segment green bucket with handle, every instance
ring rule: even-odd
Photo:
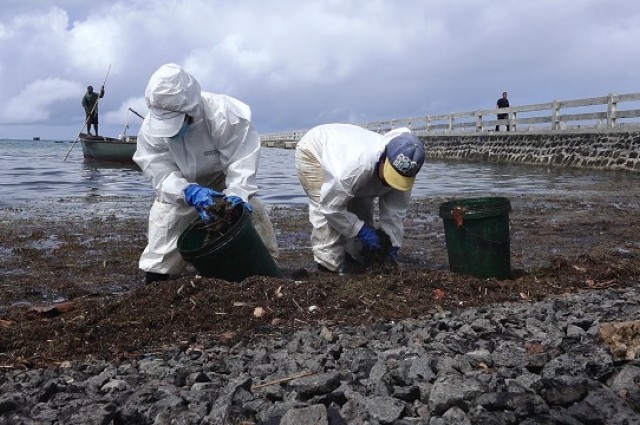
[[[282,277],[282,274],[253,225],[251,219],[251,213],[241,205],[234,208],[242,209],[242,212],[234,223],[229,224],[224,231],[220,231],[219,223],[205,224],[198,218],[185,229],[178,239],[177,246],[184,260],[190,263],[195,267],[199,274],[205,277],[213,277],[238,282],[250,276],[263,276]],[[216,224],[216,232],[211,231]]]
[[[509,217],[511,206],[509,200],[503,197],[487,197],[454,200],[441,204],[439,208],[439,215],[444,221],[445,237],[450,269],[453,272],[484,278],[494,277],[500,279],[507,279],[511,275],[510,252]]]

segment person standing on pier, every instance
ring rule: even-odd
[[[502,93],[502,97],[501,98],[497,100],[496,107],[498,109],[503,108],[507,108],[511,105],[509,105],[508,95],[506,91]],[[504,119],[508,119],[509,115],[506,113],[502,114],[498,114],[497,117],[498,120]],[[496,125],[495,131],[500,131],[500,125]],[[510,129],[510,127],[508,123],[506,126],[507,133]]]
[[[343,124],[327,124],[311,128],[296,145],[295,160],[299,180],[309,199],[309,219],[312,226],[311,241],[314,260],[319,271],[335,273],[343,275],[353,271],[350,266],[359,266],[348,261],[357,260],[362,251],[385,253],[380,235],[373,226],[374,199],[378,199],[379,221],[380,227],[390,238],[391,246],[385,261],[396,264],[404,233],[403,223],[410,201],[414,181],[425,160],[425,149],[423,143],[407,128],[395,129],[383,135],[355,125]]]

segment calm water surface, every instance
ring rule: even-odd
[[[66,197],[153,195],[149,182],[136,167],[84,163],[80,142],[74,144],[70,141],[0,140],[0,206],[4,207],[31,200],[62,199]],[[555,168],[549,169],[543,166],[503,165],[484,163],[467,163],[451,161],[429,161],[419,174],[413,192],[414,197],[433,196],[452,196],[479,192],[497,192],[506,194],[541,192],[548,193],[559,193],[570,190],[586,190],[608,184],[637,184],[640,180],[636,174]],[[262,152],[262,157],[258,177],[261,198],[266,202],[276,204],[297,204],[307,202],[296,176],[293,150],[266,148]]]

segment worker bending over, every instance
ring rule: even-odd
[[[415,178],[424,163],[425,155],[424,145],[409,129],[403,128],[393,130],[383,135],[354,125],[342,124],[328,124],[318,126],[308,131],[297,144],[295,156],[299,180],[309,199],[309,219],[312,226],[311,241],[314,258],[319,270],[343,274],[350,272],[346,259],[357,260],[363,248],[373,251],[382,249],[382,242],[374,227],[374,199],[378,198],[379,226],[390,238],[392,247],[388,255],[389,260],[396,263],[404,232],[403,223],[411,198],[411,192]]]
[[[223,199],[234,206],[241,205],[252,213],[252,222],[272,256],[276,256],[277,246],[274,230],[264,207],[255,197],[258,190],[256,178],[260,155],[260,139],[251,122],[251,111],[247,105],[229,96],[201,91],[200,84],[192,75],[176,64],[167,64],[160,67],[150,78],[145,93],[146,102],[149,109],[139,132],[134,160],[151,180],[156,196],[149,215],[148,243],[141,256],[139,266],[146,274],[146,283],[168,279],[170,275],[180,272],[187,266],[177,247],[177,238],[199,214],[204,219],[208,219],[207,210],[218,199]]]

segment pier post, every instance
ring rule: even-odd
[[[607,127],[611,128],[615,127],[616,123],[617,102],[613,93],[608,94],[607,115]]]
[[[483,132],[484,130],[484,128],[482,118],[482,114],[478,113],[476,115],[476,132]]]
[[[552,106],[551,128],[551,130],[558,130],[560,127],[560,102],[556,100],[554,100]]]

